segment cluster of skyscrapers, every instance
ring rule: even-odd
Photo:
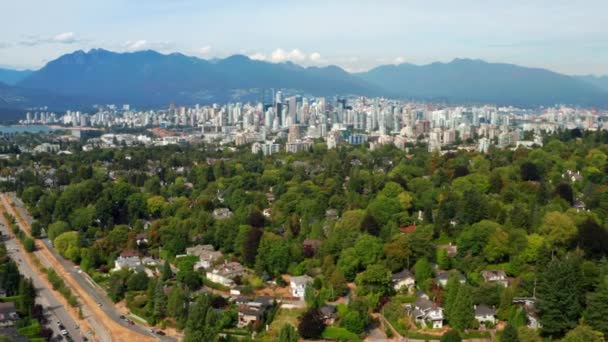
[[[24,124],[55,124],[84,127],[156,127],[178,130],[180,134],[197,135],[206,142],[211,143],[244,145],[252,143],[252,151],[269,155],[280,151],[293,152],[310,150],[315,140],[324,140],[329,148],[334,148],[340,144],[369,144],[371,149],[389,143],[403,149],[409,143],[422,141],[427,143],[430,151],[446,150],[456,146],[473,147],[485,153],[493,144],[502,148],[512,146],[542,144],[538,134],[524,136],[525,131],[539,132],[570,128],[595,130],[608,128],[606,113],[588,109],[562,107],[528,110],[511,107],[479,106],[465,107],[361,97],[341,98],[308,98],[297,95],[285,96],[279,91],[273,97],[272,103],[232,103],[189,107],[172,105],[166,110],[132,110],[129,105],[117,106],[96,106],[96,113],[84,113],[77,111],[68,111],[61,115],[47,112],[27,113]]]

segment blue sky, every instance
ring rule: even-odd
[[[238,53],[265,60],[278,62],[289,60],[305,65],[335,64],[352,71],[362,71],[381,64],[409,62],[419,64],[463,58],[478,58],[494,62],[508,62],[527,66],[542,67],[569,74],[608,74],[608,0],[565,1],[561,0],[512,0],[508,1],[454,0],[415,1],[403,0],[309,0],[305,1],[275,0],[163,0],[20,0],[3,2],[0,13],[0,65],[18,68],[39,68],[47,62],[73,50],[99,47],[117,51],[153,49],[163,52],[179,52],[204,58],[223,57]]]

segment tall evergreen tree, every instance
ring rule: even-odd
[[[547,266],[539,272],[539,278],[537,290],[538,301],[537,306],[540,318],[540,322],[544,333],[556,337],[563,336],[566,332],[576,327],[581,313],[581,293],[579,285],[580,271],[578,261],[572,258],[556,259],[549,262]]]
[[[451,309],[451,319],[450,323],[453,328],[459,331],[463,331],[470,326],[474,319],[474,312],[471,289],[468,285],[459,286],[457,297]]]
[[[444,300],[444,311],[448,320],[451,321],[452,319],[452,308],[453,308],[457,298],[460,286],[461,286],[459,278],[457,274],[454,272],[449,274],[449,276],[445,291]]]
[[[601,332],[606,336],[608,336],[608,277],[605,277],[601,283],[595,291],[587,295],[587,308],[584,314],[585,322],[590,325],[593,329]]]
[[[285,323],[280,330],[278,342],[297,342],[299,337],[297,332],[296,330],[291,324]]]
[[[519,342],[519,339],[517,330],[514,325],[510,322],[508,322],[505,328],[502,332],[500,336],[500,342]]]
[[[164,318],[166,314],[167,304],[167,298],[164,291],[164,285],[162,281],[158,281],[155,288],[154,295],[154,301],[153,314],[156,320]]]
[[[173,273],[171,269],[171,267],[168,261],[165,261],[162,272],[162,280],[165,281],[166,281],[172,278],[173,277]]]

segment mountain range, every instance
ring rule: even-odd
[[[0,68],[0,82],[4,83],[8,85],[13,85],[24,79],[26,77],[30,75],[33,71],[29,70],[15,70],[3,68]]]
[[[480,60],[458,59],[448,63],[434,63],[426,65],[401,64],[380,66],[367,72],[351,74],[336,66],[316,67],[303,67],[290,62],[276,63],[254,60],[242,55],[236,55],[223,59],[206,60],[177,53],[163,54],[151,50],[128,53],[118,53],[100,49],[94,49],[86,52],[80,50],[62,56],[36,71],[12,72],[0,72],[0,103],[0,108],[23,108],[45,105],[55,109],[84,108],[96,103],[127,103],[140,107],[162,107],[171,103],[188,104],[233,101],[260,100],[264,91],[271,88],[288,90],[314,96],[353,95],[378,96],[407,99],[439,101],[449,103],[485,103],[531,107],[559,104],[567,104],[608,108],[608,88],[601,85],[607,83],[605,79],[568,76],[546,70],[499,63],[488,63]]]

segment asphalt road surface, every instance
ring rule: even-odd
[[[44,284],[38,276],[38,273],[31,269],[29,265],[25,260],[25,256],[19,246],[19,242],[14,238],[10,238],[8,228],[0,221],[0,227],[9,256],[18,264],[19,271],[24,277],[32,279],[34,285],[37,291],[37,303],[41,304],[45,310],[48,321],[47,327],[53,330],[54,340],[61,335],[56,322],[60,322],[65,326],[67,331],[75,341],[83,341],[81,337],[81,332],[76,322],[71,317],[67,311],[55,296]]]
[[[55,251],[49,239],[40,239],[48,248],[67,271],[69,272],[79,285],[82,288],[93,297],[96,302],[101,305],[103,312],[111,319],[125,327],[135,332],[145,335],[152,336],[161,341],[176,341],[175,338],[168,336],[160,336],[153,333],[147,328],[136,324],[131,326],[125,321],[120,318],[120,313],[116,310],[112,301],[108,298],[103,289],[99,288],[86,273],[81,271],[74,263],[65,259]],[[9,197],[21,216],[30,226],[33,220],[27,211],[20,199],[17,198],[14,193],[8,193]]]

